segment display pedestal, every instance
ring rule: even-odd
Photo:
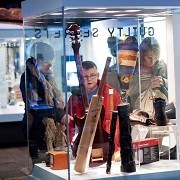
[[[22,128],[22,122],[24,111],[24,105],[21,105],[18,104],[14,105],[8,105],[7,108],[0,108],[0,144],[15,143],[24,143],[27,141],[23,133]]]
[[[0,108],[0,123],[13,122],[20,122],[22,121],[25,107],[24,105],[20,105],[16,104],[18,105],[8,105],[7,108]]]
[[[139,169],[137,166],[137,172],[131,173],[124,173],[120,172],[120,162],[114,162],[112,163],[111,172],[110,174],[106,174],[106,164],[93,168],[89,168],[87,172],[83,174],[80,174],[75,171],[74,170],[74,162],[71,162],[70,167],[70,179],[76,180],[83,179],[112,179],[131,180],[140,180],[138,179],[145,180],[166,180],[170,179],[172,180],[179,179],[180,175],[180,164],[176,161],[178,160],[160,160],[160,161],[144,165],[142,165]],[[48,167],[45,166],[45,163],[41,163],[39,164],[35,164],[32,174],[32,175],[29,176],[29,180],[58,180],[62,179],[67,180],[68,178],[68,170],[53,170]]]

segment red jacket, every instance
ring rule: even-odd
[[[109,91],[111,89],[113,89],[113,100],[112,105],[113,103],[114,110],[117,110],[117,107],[120,103],[120,96],[118,92],[109,85],[107,84],[105,84],[103,92],[103,98],[104,96],[103,104],[105,111],[104,119],[103,119],[102,123],[102,127],[109,135],[110,131],[111,113],[110,111],[111,107]],[[80,118],[84,116],[84,109],[82,103],[82,96],[72,95],[71,95],[68,101],[68,114],[74,117],[75,113]],[[117,121],[115,139],[115,151],[119,149],[119,136],[120,132],[119,127],[119,121]],[[70,142],[71,142],[73,137],[75,134],[75,125],[74,121],[71,120],[69,123],[69,130]],[[101,81],[98,81],[98,85],[99,83]]]

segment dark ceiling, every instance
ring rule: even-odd
[[[26,0],[3,0],[3,1],[1,0],[0,3],[0,22],[5,22],[18,23],[22,23],[21,6],[21,2]]]
[[[13,8],[21,8],[21,2],[26,0],[2,0],[4,1],[1,0],[0,3],[0,8],[4,8],[8,9]]]

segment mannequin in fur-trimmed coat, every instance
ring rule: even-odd
[[[66,119],[69,121],[72,117],[68,115],[67,119],[66,114],[64,110],[63,111],[64,105],[61,95],[61,92],[58,88],[53,75],[51,71],[52,61],[54,58],[54,52],[53,48],[49,44],[41,42],[35,42],[31,48],[30,54],[31,58],[26,61],[26,73],[23,73],[21,77],[20,88],[22,93],[23,99],[26,105],[25,113],[23,118],[22,123],[23,130],[25,135],[28,135],[29,143],[29,152],[31,157],[38,158],[38,150],[47,150],[49,151],[55,148],[59,150],[64,149],[66,145],[66,140],[65,129]]]
[[[39,42],[41,43],[35,43],[32,48],[31,55],[33,56],[26,61],[26,73],[23,73],[21,77],[20,88],[22,93],[23,99],[26,104],[27,101],[24,117],[22,122],[26,128],[28,122],[28,131],[29,141],[31,144],[35,143],[36,148],[40,150],[47,148],[48,151],[53,150],[55,146],[55,148],[60,150],[65,148],[66,144],[65,140],[66,140],[65,134],[66,126],[65,128],[66,118],[66,114],[64,110],[63,111],[64,105],[61,95],[61,91],[58,88],[52,73],[50,69],[52,65],[52,60],[54,57],[54,53],[51,46],[45,43]],[[73,118],[70,116],[68,116],[68,120]],[[27,94],[27,100],[25,99]],[[37,57],[37,59],[33,58],[34,57]],[[37,55],[34,54],[37,53]]]
[[[52,73],[46,74],[45,76],[40,72],[38,72],[34,62],[36,60],[32,58],[27,60],[27,68],[26,72],[27,86],[28,103],[29,111],[28,115],[29,135],[29,141],[37,139],[39,140],[38,133],[32,131],[37,131],[38,125],[42,126],[41,121],[45,127],[45,139],[47,146],[47,150],[53,150],[53,145],[57,148],[64,147],[65,145],[65,138],[64,134],[65,130],[65,111],[63,111],[64,104],[61,98],[61,91],[58,89]],[[23,74],[21,78],[21,88],[25,83],[25,74]],[[26,94],[22,93],[24,98],[25,101],[25,95]],[[41,149],[41,147],[38,148]]]

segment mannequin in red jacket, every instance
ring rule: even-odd
[[[103,97],[104,97],[102,110],[101,113],[101,121],[98,123],[101,123],[100,128],[103,133],[104,142],[107,143],[108,141],[108,136],[110,132],[111,117],[112,111],[112,110],[116,110],[118,105],[120,104],[120,96],[118,92],[109,85],[107,84],[106,83],[103,92]],[[99,75],[96,64],[94,62],[90,61],[82,61],[82,66],[84,82],[89,102],[91,101],[92,96],[96,94],[97,93],[100,81],[99,79]],[[76,91],[72,91],[72,95],[70,97],[68,101],[68,114],[74,117],[75,115],[80,118],[83,118],[85,115],[85,113],[82,102],[82,98],[81,94],[79,90],[74,90]],[[75,140],[76,142],[77,134],[79,133],[79,129],[75,123],[74,120],[70,120],[69,125],[69,140],[72,144],[72,146]],[[119,133],[120,135],[119,126],[119,121],[117,121],[115,137],[115,152],[120,150],[119,143],[120,145],[119,138]],[[97,143],[98,139],[100,135],[97,128],[93,144]]]

